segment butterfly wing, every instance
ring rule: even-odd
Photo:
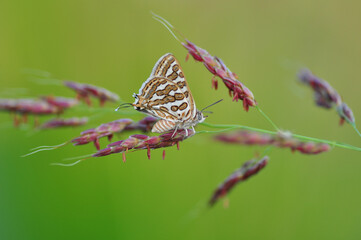
[[[148,80],[140,90],[139,94],[134,96],[136,99],[133,105],[136,109],[152,116],[171,121],[176,122],[182,122],[190,117],[192,113],[191,109],[187,100],[187,98],[178,85],[172,81],[166,78],[162,77],[155,77]]]
[[[182,69],[178,60],[171,53],[167,53],[158,60],[153,69],[150,77],[161,77],[166,78],[176,84],[184,94],[186,98],[188,104],[191,110],[190,118],[194,118],[196,114],[196,106],[191,92],[188,84],[186,80]]]

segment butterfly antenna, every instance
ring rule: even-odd
[[[209,105],[201,110],[202,113],[205,109],[206,109],[224,100],[222,99],[219,100]]]
[[[171,34],[172,34],[175,39],[181,43],[182,43],[179,39],[175,34],[173,31],[173,30],[178,33],[181,37],[185,39],[185,38],[179,31],[175,29],[175,27],[162,17],[158,15],[151,11],[152,16],[153,14],[153,19],[157,20],[159,22],[166,27]]]
[[[130,107],[133,105],[130,103],[122,103],[124,104],[121,104],[114,110],[117,111],[121,109]]]

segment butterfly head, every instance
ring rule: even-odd
[[[199,123],[203,122],[206,118],[208,116],[204,116],[202,111],[197,110],[197,112],[194,120]]]
[[[144,110],[144,107],[142,103],[143,103],[143,98],[139,97],[140,96],[134,93],[133,96],[135,98],[135,102],[131,105],[133,106],[135,110],[141,111]]]

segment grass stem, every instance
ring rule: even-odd
[[[222,130],[210,131],[200,131],[197,133],[216,133],[223,132],[235,129],[241,129],[253,131],[270,134],[271,135],[275,135],[279,133],[277,131],[273,131],[262,129],[247,126],[239,125],[216,124],[212,124],[204,122],[199,124],[201,124],[201,125],[212,128],[220,129]],[[296,134],[292,134],[293,137],[301,140],[317,142],[318,143],[325,143],[335,147],[339,147],[341,148],[353,150],[361,152],[361,148],[360,147],[352,146],[352,145],[340,142],[327,140],[311,137]]]

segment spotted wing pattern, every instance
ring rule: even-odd
[[[196,113],[196,108],[195,103],[179,63],[172,54],[168,53],[160,58],[154,67],[150,76],[143,84],[139,91],[139,95],[135,95],[136,100],[133,105],[136,109],[144,112],[150,115],[174,122],[185,122],[195,117]]]
[[[184,73],[178,61],[174,56],[173,54],[169,53],[167,53],[158,60],[153,69],[151,73],[150,78],[157,77],[164,77],[172,81],[178,85],[183,93],[186,95],[187,101],[192,111],[191,117],[194,118],[196,113],[196,106],[191,92],[188,84],[185,78]]]
[[[187,101],[186,95],[182,92],[178,85],[171,81],[165,78],[155,77],[149,80],[144,87],[136,97],[136,101],[133,105],[135,108],[148,114],[157,117],[167,120],[177,122],[182,122],[191,117],[191,110]]]

